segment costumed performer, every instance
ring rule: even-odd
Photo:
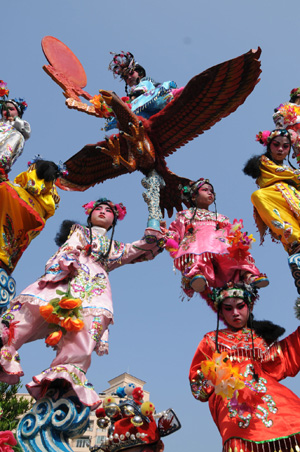
[[[141,116],[147,119],[161,110],[177,95],[180,94],[183,88],[177,89],[177,85],[174,81],[170,81],[159,83],[149,77],[146,77],[146,71],[135,59],[133,54],[129,52],[122,52],[118,54],[111,52],[114,56],[109,65],[109,69],[113,72],[114,77],[120,77],[120,79],[125,81],[125,87],[126,97],[122,98],[124,102],[129,103],[132,110],[136,115]],[[115,118],[111,118],[106,125],[105,130],[109,130],[118,126]]]
[[[23,374],[17,350],[25,343],[46,337],[46,344],[55,348],[57,354],[50,367],[34,377],[32,382],[27,385],[28,392],[37,399],[43,396],[51,384],[65,385],[85,405],[96,408],[100,402],[98,395],[86,378],[86,372],[90,366],[92,352],[102,355],[108,353],[108,326],[113,323],[113,310],[111,290],[108,273],[122,265],[151,260],[163,250],[163,234],[158,229],[147,228],[141,240],[127,244],[113,240],[114,232],[117,221],[125,218],[126,210],[122,204],[115,204],[104,197],[96,201],[91,201],[83,206],[88,217],[87,227],[68,221],[63,223],[56,240],[57,244],[62,246],[47,263],[45,274],[13,300],[8,311],[2,317],[2,347],[0,351],[0,380],[14,385]],[[106,237],[106,232],[111,229],[112,233],[111,239]],[[68,238],[71,223],[73,225]]]
[[[28,170],[18,175],[13,182],[8,181],[8,174],[17,158],[21,155],[25,141],[30,135],[30,126],[22,117],[27,105],[23,99],[11,99],[6,101],[1,101],[2,120],[0,124],[0,199],[1,203],[0,224],[0,231],[1,235],[0,246],[0,312],[4,310],[15,295],[16,287],[14,279],[11,275],[23,253],[29,245],[32,239],[36,237],[44,227],[47,219],[53,216],[60,200],[53,181],[60,175],[60,169],[55,163],[37,158],[30,162]]]
[[[254,260],[249,251],[253,237],[241,232],[244,222],[235,220],[232,225],[227,217],[216,212],[216,203],[214,212],[210,211],[209,206],[215,203],[216,194],[212,185],[208,179],[201,178],[195,182],[191,181],[188,186],[182,187],[181,196],[191,208],[177,213],[176,218],[171,224],[167,233],[166,247],[174,261],[174,265],[182,274],[182,289],[188,297],[192,297],[195,292],[203,292],[209,287],[220,287],[231,280],[251,283],[259,287],[266,287],[269,283],[265,275],[261,274],[255,265]]]
[[[221,434],[224,452],[263,452],[268,451],[295,452],[300,450],[300,420],[296,414],[300,408],[300,400],[294,393],[278,382],[289,376],[294,377],[300,370],[300,329],[277,343],[278,338],[286,330],[268,321],[254,321],[252,312],[257,290],[251,286],[230,284],[221,289],[215,289],[208,300],[209,304],[218,315],[217,330],[207,333],[198,346],[191,365],[189,377],[193,396],[201,402],[208,402],[212,417]],[[219,330],[219,317],[224,321],[226,328]]]
[[[293,143],[294,155],[297,159],[298,165],[300,162],[300,87],[291,90],[290,95],[290,101],[286,103],[278,105],[280,106],[274,110],[273,119],[277,129],[285,129],[296,132],[296,137],[294,137]]]
[[[280,240],[289,255],[289,262],[298,292],[300,289],[300,277],[298,269],[300,253],[300,194],[299,190],[300,186],[300,170],[296,170],[292,165],[286,165],[285,160],[290,154],[291,148],[294,141],[294,133],[285,129],[276,129],[271,132],[267,131],[261,132],[257,135],[257,140],[267,148],[266,152],[262,155],[255,156],[249,159],[244,168],[244,173],[256,179],[259,189],[252,194],[251,199],[254,206],[254,216],[261,238],[261,243],[263,243],[266,232],[269,231],[273,241]]]
[[[3,101],[0,102],[1,106],[0,137],[0,143],[1,169],[5,171],[6,175],[10,171],[17,158],[21,155],[24,147],[25,141],[29,139],[31,132],[30,124],[26,121],[22,119],[24,113],[27,108],[27,104],[23,98],[16,98]]]

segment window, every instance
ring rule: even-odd
[[[108,437],[104,436],[97,436],[96,438],[95,445],[98,445]]]
[[[87,429],[89,431],[93,431],[94,423],[93,421],[89,421],[89,425]]]
[[[80,448],[89,447],[90,445],[90,439],[87,437],[80,437],[82,438],[78,438],[76,442],[76,447]]]

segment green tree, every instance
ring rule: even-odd
[[[3,415],[0,419],[0,431],[9,430],[15,430],[22,414],[26,413],[31,407],[32,403],[28,400],[23,397],[17,397],[18,391],[19,393],[22,386],[21,382],[15,385],[9,385],[5,383],[0,382],[0,406],[3,411]]]

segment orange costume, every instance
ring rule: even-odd
[[[233,365],[239,367],[239,373],[245,377],[245,387],[239,390],[238,404],[215,394],[214,389],[205,378],[201,370],[201,363],[212,358],[213,354],[216,350],[215,340],[216,332],[211,332],[205,335],[198,347],[191,365],[190,374],[191,389],[194,396],[197,400],[204,402],[208,401],[212,417],[222,436],[224,452],[300,452],[300,419],[298,414],[300,410],[300,399],[291,391],[278,382],[288,376],[295,376],[300,369],[300,328],[284,339],[269,346],[264,340],[253,332],[254,349],[255,361],[253,357],[251,330],[246,328],[236,331],[225,329],[219,331],[218,340],[219,351],[227,353]],[[255,371],[258,375],[258,382],[253,377]]]

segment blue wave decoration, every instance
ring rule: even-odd
[[[84,433],[88,427],[89,421],[90,408],[83,405],[75,397],[65,398],[61,398],[56,401],[48,397],[46,397],[36,402],[31,409],[20,421],[17,428],[17,439],[21,447],[24,452],[74,452],[68,442],[69,439]]]

